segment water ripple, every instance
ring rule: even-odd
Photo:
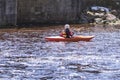
[[[120,45],[119,41],[120,41],[120,32],[119,28],[114,27],[110,26],[104,27],[100,26],[90,27],[82,27],[78,25],[76,25],[78,27],[73,27],[74,25],[72,25],[72,29],[77,33],[75,34],[84,35],[95,35],[95,38],[91,40],[93,41],[87,42],[82,41],[76,42],[46,42],[44,38],[46,36],[54,35],[58,35],[60,31],[61,28],[56,27],[46,28],[40,28],[36,30],[28,29],[19,30],[15,31],[2,31],[0,34],[1,35],[0,40],[0,80],[119,80],[120,78],[120,54],[119,56],[120,51],[119,49]]]

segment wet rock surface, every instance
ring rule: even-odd
[[[70,25],[73,27],[71,27],[75,33],[75,35],[96,35],[94,36],[96,37],[89,42],[78,41],[80,42],[46,42],[44,38],[47,36],[59,35],[59,33],[63,28],[63,26],[42,27],[41,28],[29,29],[31,28],[27,29],[26,28],[17,30],[18,29],[10,29],[0,30],[0,79],[3,80],[119,80],[120,78],[120,54],[119,56],[120,50],[120,26],[109,26],[103,27],[102,25],[98,25],[90,27],[91,26],[75,25]]]

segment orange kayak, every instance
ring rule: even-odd
[[[93,36],[75,36],[71,38],[66,38],[59,36],[50,36],[52,37],[47,37],[45,38],[47,42],[48,41],[53,41],[57,42],[64,41],[72,42],[85,41],[89,41],[93,38],[95,37]]]

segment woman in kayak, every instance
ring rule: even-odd
[[[71,25],[67,24],[63,27],[65,27],[65,30],[59,35],[66,38],[71,38],[72,37],[74,33],[70,31],[70,26]]]

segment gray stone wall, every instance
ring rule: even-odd
[[[76,22],[79,17],[80,11],[81,13],[81,8],[82,0],[29,0],[29,3],[28,0],[18,0],[18,24],[25,23],[59,23],[72,22]]]
[[[5,11],[5,6],[4,8],[5,4],[5,1],[4,0],[0,0],[0,24],[2,24],[0,25],[5,24],[5,15],[4,17]]]
[[[16,15],[17,17],[17,10],[16,12],[17,9],[16,0],[6,0],[6,3],[5,8],[6,6],[5,10],[6,22],[8,24],[9,24],[13,25],[11,24],[16,25],[17,24],[16,19],[17,19]]]
[[[113,1],[112,0],[104,0],[98,1],[100,0],[0,0],[0,25],[8,25],[25,24],[37,24],[54,23],[75,23],[79,22],[79,21],[81,17],[80,17],[82,10],[83,10],[92,5],[105,5],[106,6],[113,5],[113,6],[115,5],[111,3],[113,2],[110,2],[107,4],[108,2],[109,1]]]
[[[16,0],[0,0],[0,25],[16,25],[16,20],[17,22],[16,18],[17,20],[16,16],[17,14],[16,7],[17,9],[16,4]]]

